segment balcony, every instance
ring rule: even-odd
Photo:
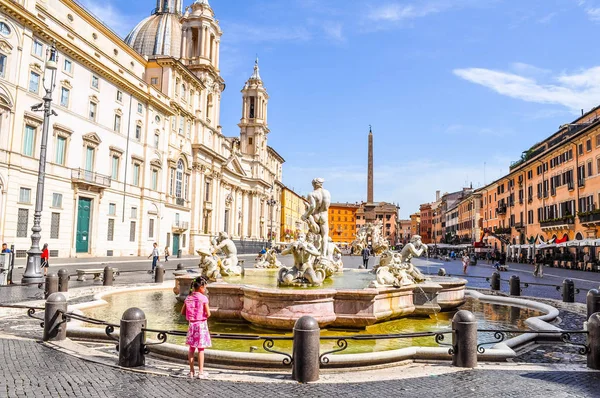
[[[584,226],[589,227],[594,227],[600,225],[600,210],[592,210],[594,211],[586,212],[582,212],[578,213],[578,216],[580,221]]]
[[[559,218],[546,220],[544,221],[540,221],[540,225],[543,230],[552,230],[573,229],[575,220],[574,216],[566,216]]]
[[[189,223],[190,222],[177,220],[173,222],[172,229],[175,232],[183,232],[189,229]]]
[[[111,177],[103,175],[93,172],[82,169],[72,169],[71,177],[72,183],[77,184],[83,184],[96,187],[103,188],[107,188],[111,186]]]
[[[504,204],[500,204],[497,209],[497,213],[500,215],[505,215],[507,210],[507,206]]]
[[[579,188],[584,187],[585,185],[585,179],[578,179],[578,184],[577,184]]]
[[[525,227],[525,226],[524,222],[517,222],[519,223],[515,223],[514,228],[518,230],[526,228]]]
[[[495,228],[493,233],[499,235],[510,235],[512,231],[510,227],[498,227],[496,228]]]
[[[533,201],[533,197],[532,196],[528,196],[528,203],[532,203]]]
[[[181,206],[185,206],[185,202],[184,198],[176,198],[176,205]]]
[[[574,190],[574,183],[573,181],[569,181],[567,182],[568,190],[570,191]]]

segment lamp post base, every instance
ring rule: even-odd
[[[38,248],[37,252],[29,251],[28,253],[27,266],[22,278],[21,283],[39,283],[44,282],[44,277],[41,271],[41,252]]]

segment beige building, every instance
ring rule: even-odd
[[[228,137],[220,126],[220,101],[225,85],[219,71],[221,29],[207,0],[195,1],[183,15],[180,0],[157,1],[154,14],[140,23],[124,41],[74,1],[0,1],[0,231],[2,241],[16,245],[18,256],[24,256],[30,244],[42,130],[42,115],[31,110],[33,106],[42,102],[44,77],[48,86],[52,74],[44,69],[47,48],[55,41],[59,59],[52,105],[58,115],[50,117],[41,241],[48,243],[54,257],[149,254],[153,242],[187,254],[206,244],[220,231],[227,231],[234,240],[266,241],[268,228],[268,198],[281,196],[282,157],[268,145],[267,107],[269,98],[259,73],[258,64],[243,88],[240,132]],[[275,220],[280,218],[280,206],[275,206]]]
[[[289,242],[297,238],[299,233],[308,233],[308,224],[300,218],[305,214],[307,206],[307,201],[291,189],[284,186],[281,192],[281,225],[279,238],[281,242]]]

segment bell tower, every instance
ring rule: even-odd
[[[254,70],[251,76],[247,81],[241,91],[242,95],[242,117],[238,125],[241,130],[240,134],[241,148],[242,153],[253,156],[255,160],[266,161],[267,157],[267,136],[269,132],[267,120],[267,113],[269,96],[260,76],[259,72],[258,57],[254,66]]]

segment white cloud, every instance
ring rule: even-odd
[[[546,24],[550,22],[558,13],[556,12],[552,12],[538,19],[537,22],[542,24]]]
[[[306,41],[312,38],[309,30],[304,27],[293,27],[253,25],[234,23],[229,23],[223,22],[223,30],[227,32],[227,39],[230,43],[247,42],[271,42],[294,41]]]
[[[595,67],[572,74],[564,74],[553,79],[548,83],[540,83],[536,79],[506,72],[480,68],[454,69],[454,74],[466,80],[489,88],[500,94],[530,102],[561,105],[573,111],[578,111],[582,109],[589,109],[597,105],[600,101],[600,67]]]
[[[600,21],[600,8],[588,8],[587,10],[586,8],[586,13],[591,21]]]
[[[541,75],[545,75],[552,72],[550,70],[541,68],[525,63],[520,62],[516,62],[511,64],[511,68],[516,72],[526,75],[535,75],[533,76]]]
[[[327,37],[335,41],[340,42],[344,42],[345,38],[343,32],[343,26],[341,23],[331,22],[326,22],[323,27],[323,29]]]
[[[417,5],[405,5],[393,3],[379,6],[371,10],[368,16],[372,21],[381,21],[392,22],[423,17],[431,14],[440,12],[446,8],[439,4],[432,3],[428,3]]]

